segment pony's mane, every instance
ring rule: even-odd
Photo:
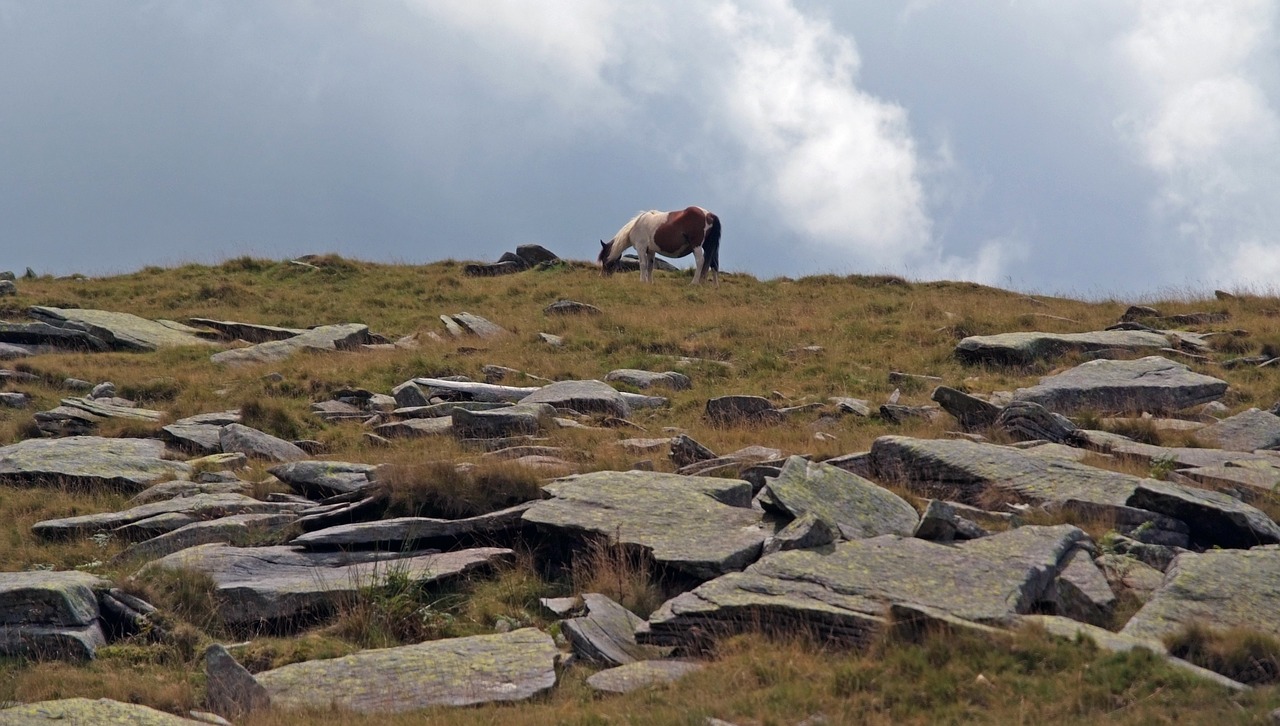
[[[621,239],[625,239],[631,232],[635,225],[641,217],[651,212],[647,211],[640,211],[621,227],[620,230],[615,234],[610,243],[611,246],[616,243]]]

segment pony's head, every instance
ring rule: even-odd
[[[598,262],[601,267],[601,272],[602,276],[610,276],[619,268],[620,260],[610,260],[611,243],[601,240],[602,249],[598,257]]]

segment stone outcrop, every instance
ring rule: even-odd
[[[27,312],[33,319],[63,328],[85,331],[106,343],[111,349],[147,352],[162,348],[186,346],[209,346],[214,344],[200,335],[200,330],[173,321],[151,320],[127,313],[87,309],[66,309],[53,307],[33,306]]]
[[[781,510],[793,517],[812,514],[837,530],[845,539],[857,539],[887,534],[910,535],[920,519],[913,507],[895,494],[850,472],[825,464],[811,462],[799,456],[791,456],[775,478],[767,478],[761,499],[766,509]]]
[[[119,439],[85,436],[60,439],[29,439],[0,448],[0,482],[28,486],[54,486],[63,484],[86,489],[100,488],[127,491],[139,491],[153,484],[189,476],[190,468],[187,464],[166,459],[164,444],[158,440],[144,439]]]
[[[1113,413],[1126,412],[1164,412],[1175,411],[1216,400],[1226,392],[1228,385],[1225,381],[1193,372],[1185,365],[1155,356],[1129,361],[1101,360],[1090,361],[1057,375],[1042,378],[1038,385],[1014,391],[1014,400],[1037,403],[1052,411],[1066,414],[1084,410]]]
[[[247,347],[223,351],[210,357],[213,362],[228,365],[245,365],[281,361],[301,351],[324,352],[353,349],[372,342],[367,325],[353,323],[349,324],[318,326],[302,334],[281,340],[272,340]]]
[[[84,660],[93,658],[97,648],[106,643],[99,619],[98,593],[108,590],[109,584],[96,576],[80,572],[35,572],[0,573],[0,655],[21,657]]]

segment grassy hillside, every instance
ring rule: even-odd
[[[382,393],[413,377],[461,374],[484,381],[483,366],[497,364],[548,379],[598,379],[616,368],[672,369],[675,356],[704,359],[683,369],[695,382],[691,390],[669,394],[670,407],[635,412],[641,430],[556,432],[553,444],[578,449],[583,469],[626,469],[637,459],[614,445],[619,437],[668,436],[674,426],[720,454],[753,444],[824,457],[861,451],[886,432],[937,438],[955,425],[951,417],[893,425],[872,417],[817,421],[816,414],[771,427],[713,427],[701,417],[707,398],[729,394],[764,395],[790,405],[849,395],[878,405],[900,388],[902,404],[927,404],[932,385],[890,381],[890,371],[938,376],[949,386],[980,393],[1015,389],[1080,359],[1021,369],[971,367],[955,361],[952,347],[965,335],[1030,330],[1068,332],[1098,330],[1115,322],[1132,301],[1154,306],[1162,313],[1228,312],[1228,322],[1192,329],[1216,332],[1217,359],[1280,350],[1280,298],[1262,297],[1080,301],[1028,295],[966,283],[906,281],[885,275],[764,280],[725,274],[720,288],[689,286],[689,274],[656,273],[654,285],[643,285],[635,274],[602,279],[592,266],[575,263],[499,278],[467,278],[452,260],[424,266],[384,265],[323,256],[309,266],[240,257],[218,266],[156,267],[112,278],[19,279],[19,296],[0,298],[0,318],[18,321],[30,305],[96,308],[180,321],[200,317],[292,327],[359,321],[391,339],[417,334],[417,349],[296,356],[282,363],[226,369],[210,362],[205,348],[152,353],[50,354],[0,365],[36,374],[41,382],[15,387],[35,397],[33,410],[0,409],[0,446],[32,436],[31,412],[57,406],[65,377],[115,382],[121,396],[166,413],[169,419],[244,406],[249,424],[288,439],[317,439],[329,448],[327,458],[415,467],[479,459],[448,437],[394,441],[388,448],[371,445],[357,422],[327,423],[309,413],[309,405],[353,385]],[[610,699],[595,698],[583,684],[589,669],[571,667],[553,695],[531,704],[362,719],[346,713],[339,720],[354,723],[701,723],[709,715],[742,724],[792,724],[821,713],[832,723],[1066,722],[1167,723],[1262,723],[1280,698],[1271,686],[1240,697],[1182,675],[1145,654],[1110,655],[1030,631],[1003,640],[931,633],[915,640],[886,640],[868,653],[841,652],[807,640],[739,637],[723,644],[706,670],[669,688]],[[124,495],[0,487],[0,571],[84,568],[109,576],[165,607],[179,639],[169,644],[127,643],[108,646],[91,665],[0,662],[0,701],[102,695],[180,712],[198,705],[203,685],[198,652],[209,639],[228,640],[202,583],[188,579],[129,582],[130,572],[102,564],[123,547],[115,541],[40,542],[29,534],[34,521],[120,508]],[[535,599],[589,589],[609,592],[643,614],[666,595],[649,584],[642,565],[602,552],[594,564],[563,578],[539,573],[530,554],[498,577],[445,592],[372,593],[344,609],[336,621],[293,639],[259,638],[238,655],[254,669],[431,637],[490,632],[498,619],[545,625]],[[1232,383],[1225,402],[1233,412],[1280,401],[1280,376],[1273,367],[1224,369],[1213,362],[1191,366]],[[514,333],[497,342],[448,338],[438,316],[464,311],[483,316]],[[490,467],[490,487],[532,488],[535,474]],[[599,316],[553,316],[543,308],[564,297],[602,308]],[[313,723],[338,719],[337,715],[266,715],[254,724]],[[161,425],[131,423],[110,428],[105,435],[150,435]],[[428,496],[404,476],[406,507]],[[564,346],[552,347],[538,339],[541,331],[564,337]],[[482,473],[456,485],[483,487]],[[503,383],[533,385],[515,375]]]

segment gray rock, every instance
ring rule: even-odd
[[[1141,602],[1147,602],[1162,585],[1164,580],[1163,572],[1136,558],[1124,555],[1104,554],[1096,558],[1095,562],[1106,578],[1113,591],[1117,593],[1128,593]]]
[[[687,375],[674,371],[656,372],[634,369],[619,369],[609,372],[605,377],[605,381],[622,383],[643,389],[654,387],[663,387],[672,390],[685,390],[690,388],[692,384]]]
[[[1265,451],[1261,450],[1249,453],[1190,447],[1166,447],[1136,442],[1120,435],[1094,430],[1081,430],[1080,435],[1086,446],[1093,450],[1109,454],[1116,457],[1150,466],[1158,462],[1172,466],[1176,469],[1230,465],[1250,466],[1263,465],[1280,467],[1280,452]]]
[[[108,590],[110,584],[96,576],[80,572],[36,572],[0,573],[0,656],[80,660],[91,659],[97,647],[106,644],[99,622],[98,593]]]
[[[222,453],[220,438],[221,425],[207,424],[175,423],[162,427],[161,434],[165,441],[177,448],[200,455]]]
[[[637,644],[634,633],[643,620],[606,596],[594,593],[586,593],[582,597],[586,612],[583,616],[562,621],[561,630],[569,641],[576,655],[591,663],[607,667],[612,667],[645,660],[663,658],[670,654],[669,649]]]
[[[549,314],[565,315],[570,314],[581,314],[598,315],[604,313],[601,309],[593,305],[565,299],[560,299],[544,308],[544,313]]]
[[[1083,410],[1103,412],[1158,412],[1175,411],[1218,399],[1226,392],[1228,384],[1224,381],[1190,371],[1187,366],[1155,355],[1131,361],[1097,360],[1087,362],[1060,374],[1042,378],[1039,385],[1014,391],[1014,400],[1035,402],[1054,412],[1067,413]]]
[[[1195,439],[1205,445],[1231,451],[1251,452],[1258,449],[1280,449],[1280,417],[1268,411],[1251,408],[1245,411],[1201,429],[1195,435]]]
[[[731,395],[708,399],[705,410],[705,417],[715,425],[732,425],[744,423],[780,423],[783,419],[768,399],[759,396]]]
[[[182,550],[149,563],[142,571],[154,568],[194,570],[208,575],[214,582],[222,606],[218,612],[227,626],[240,627],[270,624],[278,628],[293,625],[303,616],[330,611],[340,599],[353,597],[361,588],[378,585],[394,573],[422,583],[444,581],[511,558],[513,551],[500,548],[478,548],[446,553],[302,552],[287,546],[239,548],[220,544],[207,544]]]
[[[292,443],[253,428],[236,423],[223,426],[219,432],[220,449],[224,452],[235,452],[242,453],[249,457],[281,462],[295,461],[308,458],[307,452]]]
[[[113,563],[145,563],[195,546],[219,543],[242,547],[248,547],[260,544],[266,539],[281,533],[298,520],[298,514],[282,512],[278,513],[238,514],[205,521],[197,521],[143,541],[132,544],[113,558]]]
[[[846,397],[833,397],[829,400],[836,406],[837,412],[844,414],[850,414],[865,418],[871,416],[871,409],[869,403],[863,399],[859,399]]]
[[[207,687],[206,694],[206,706],[216,713],[230,719],[241,719],[253,713],[267,709],[271,704],[270,695],[248,670],[234,659],[222,645],[215,643],[206,649],[204,656]]]
[[[107,512],[41,521],[32,526],[32,532],[39,538],[47,540],[90,535],[95,533],[115,530],[126,538],[130,534],[121,528],[166,514],[183,514],[186,520],[163,531],[171,531],[194,521],[216,519],[237,514],[278,514],[302,511],[307,505],[265,502],[239,494],[199,494],[191,496],[164,500],[137,506],[118,512]],[[144,530],[140,538],[154,537],[157,532]]]
[[[558,262],[561,259],[554,253],[542,246],[537,244],[521,244],[516,247],[515,254],[521,259],[527,263],[531,268],[541,264]]]
[[[162,441],[147,439],[120,439],[85,436],[60,439],[30,439],[0,448],[0,482],[19,485],[34,486],[49,484],[63,484],[86,489],[110,489],[128,491],[139,491],[153,484],[189,476],[190,468],[187,464],[163,459],[165,449]]]
[[[1038,440],[1061,444],[1075,443],[1079,440],[1078,427],[1063,415],[1051,412],[1040,404],[1028,401],[1013,401],[1000,411],[995,422],[996,427],[1007,434],[1015,441],[1027,441]]]
[[[42,432],[53,436],[76,435],[84,435],[92,433],[100,423],[109,419],[122,419],[152,422],[158,422],[163,416],[162,412],[128,406],[118,404],[119,399],[63,398],[59,406],[51,410],[36,413],[33,418]]]
[[[769,555],[742,572],[724,575],[666,602],[637,632],[638,642],[666,645],[698,644],[698,639],[736,632],[759,623],[779,628],[800,627],[824,637],[865,648],[887,626],[891,604],[900,603],[937,610],[948,615],[985,624],[1004,623],[1036,606],[1056,576],[1063,558],[1088,536],[1075,527],[1064,525],[1053,527],[1028,526],[954,546],[891,535],[838,543],[831,551],[795,550]]]
[[[669,457],[674,465],[679,468],[701,461],[716,459],[716,454],[700,443],[685,434],[679,434],[671,439]]]
[[[109,347],[119,350],[152,351],[161,348],[187,346],[211,346],[211,342],[196,335],[201,331],[170,321],[153,321],[127,313],[87,309],[64,309],[52,307],[34,306],[28,309],[28,314],[33,318],[59,327],[83,330],[107,343]]]
[[[442,705],[459,706],[528,699],[555,686],[558,651],[551,636],[529,627],[501,634],[439,640],[394,648],[370,650],[339,658],[298,663],[257,674],[257,679],[268,692],[276,709],[328,709],[336,707],[363,713],[395,713]]]
[[[464,397],[470,400],[490,402],[498,401],[519,402],[541,389],[537,387],[525,387],[507,386],[467,381],[460,381],[437,378],[415,378],[414,382],[431,390],[431,395],[444,394]],[[667,404],[667,398],[613,391],[611,387],[598,381],[593,381],[604,388],[593,387],[592,392],[607,395],[605,391],[610,391],[619,396],[632,408],[642,408],[659,407]]]
[[[561,347],[564,343],[564,337],[544,332],[540,332],[538,335],[540,341],[551,347]]]
[[[587,685],[597,691],[616,694],[623,694],[672,682],[700,669],[702,665],[694,662],[675,660],[648,660],[628,664],[604,670],[587,677]]]
[[[811,549],[831,545],[840,538],[840,532],[834,527],[810,512],[795,518],[776,534],[766,540],[763,549],[763,554],[767,555],[777,552],[796,549]]]
[[[29,406],[31,402],[31,397],[25,393],[13,392],[0,392],[0,406],[19,409],[25,408]]]
[[[520,272],[528,267],[523,262],[509,261],[503,261],[490,264],[483,264],[471,263],[463,266],[463,275],[470,277],[489,277],[506,275]]]
[[[417,418],[378,425],[375,429],[377,435],[389,438],[419,438],[449,434],[453,432],[453,418],[447,416],[443,417]]]
[[[542,487],[552,498],[538,502],[523,515],[524,520],[543,528],[573,534],[602,535],[618,543],[649,550],[656,562],[705,578],[740,569],[759,557],[765,536],[760,513],[748,508],[752,491],[748,482],[636,471],[622,472],[601,471],[562,479]]]
[[[1088,552],[1082,549],[1078,549],[1067,555],[1062,564],[1058,578],[1051,587],[1045,599],[1054,604],[1054,612],[1081,621],[1104,627],[1109,621],[1117,600],[1105,576],[1099,569]]]
[[[6,280],[0,280],[0,297],[11,296],[16,296],[18,291],[16,283],[14,281]]]
[[[471,411],[461,408],[454,410],[451,420],[451,431],[458,439],[498,439],[508,437],[536,434],[554,418],[555,410],[551,405],[528,402],[491,410]]]
[[[948,413],[956,418],[962,429],[969,431],[986,428],[994,424],[1001,409],[993,404],[958,390],[944,386],[937,386],[931,395],[931,400],[937,403]]]
[[[522,516],[534,503],[529,502],[501,510],[467,518],[453,520],[419,517],[403,517],[339,525],[309,532],[292,540],[291,545],[314,550],[345,548],[377,548],[397,551],[407,545],[433,540],[494,535],[520,526]]]
[[[929,500],[925,510],[921,513],[920,520],[912,534],[913,537],[939,542],[950,542],[957,539],[975,539],[991,534],[978,525],[958,515],[955,504],[939,500]]]
[[[76,329],[68,329],[42,322],[30,323],[14,323],[0,322],[0,342],[10,345],[23,346],[27,351],[44,350],[70,350],[99,352],[109,350],[110,346],[103,340],[82,330]]]
[[[1146,351],[1154,352],[1171,345],[1165,333],[1154,331],[1120,331],[1116,330],[1065,334],[1033,332],[1018,332],[984,336],[971,336],[960,341],[955,348],[955,356],[961,361],[972,364],[987,363],[1010,365],[1026,365],[1059,357],[1071,352],[1084,353],[1103,350]],[[1194,343],[1201,340],[1193,334],[1178,333]]]
[[[1145,480],[1129,499],[1128,505],[1157,512],[1186,522],[1191,528],[1192,542],[1201,547],[1232,547],[1247,548],[1262,544],[1280,543],[1280,527],[1264,512],[1224,494],[1155,480]]]
[[[1280,468],[1263,463],[1257,466],[1226,465],[1201,467],[1177,470],[1168,474],[1166,478],[1171,482],[1181,484],[1205,486],[1252,504],[1266,501],[1278,493],[1277,488],[1280,484]]]
[[[235,479],[231,481],[200,482],[186,481],[163,482],[147,488],[130,499],[128,504],[135,506],[183,497],[188,497],[204,494],[227,494],[250,495],[253,487],[251,483]]]
[[[0,722],[8,726],[58,726],[110,724],[127,724],[131,726],[199,726],[202,722],[177,716],[142,705],[118,702],[110,699],[69,698],[25,704],[0,709]]]
[[[762,446],[748,446],[728,454],[711,459],[695,462],[679,468],[676,473],[688,476],[718,476],[728,473],[741,474],[744,470],[765,462],[781,462],[782,454],[781,450]]]
[[[392,395],[396,401],[397,407],[402,408],[429,406],[429,400],[417,385],[412,380],[401,383],[392,389]]]
[[[0,360],[14,360],[27,357],[45,352],[54,352],[56,349],[33,345],[24,345],[0,342]]]
[[[630,414],[631,410],[625,398],[617,391],[605,383],[597,380],[563,381],[545,386],[523,398],[519,403],[542,403],[551,405],[558,409],[570,409],[581,413],[602,414],[626,419]]]
[[[286,484],[297,493],[308,498],[319,500],[338,495],[364,492],[374,485],[378,465],[332,461],[296,461],[270,467],[268,472]]]
[[[266,325],[217,320],[205,318],[192,318],[188,320],[194,325],[212,329],[224,340],[241,340],[254,344],[289,339],[307,333],[307,329],[288,328]]]
[[[300,335],[282,340],[270,341],[242,348],[223,351],[210,357],[216,363],[231,365],[251,364],[281,361],[300,351],[323,352],[357,349],[361,345],[372,342],[366,325],[352,323],[348,324],[321,326],[311,329]]]
[[[483,339],[494,339],[509,335],[509,332],[499,326],[484,318],[467,312],[461,312],[452,316],[453,320],[466,330]]]
[[[1249,550],[1211,550],[1200,553],[1184,553],[1177,557],[1166,574],[1163,585],[1147,603],[1130,619],[1121,632],[1136,637],[1161,639],[1195,622],[1210,623],[1219,628],[1239,627],[1280,637],[1280,622],[1274,617],[1280,604],[1280,592],[1274,585],[1280,578],[1280,547],[1262,547]]]
[[[777,508],[795,517],[811,513],[835,528],[847,539],[856,539],[888,534],[910,535],[920,520],[914,508],[895,494],[850,472],[826,464],[811,462],[797,455],[788,458],[777,477],[766,480],[765,489],[769,496],[765,506]]]

